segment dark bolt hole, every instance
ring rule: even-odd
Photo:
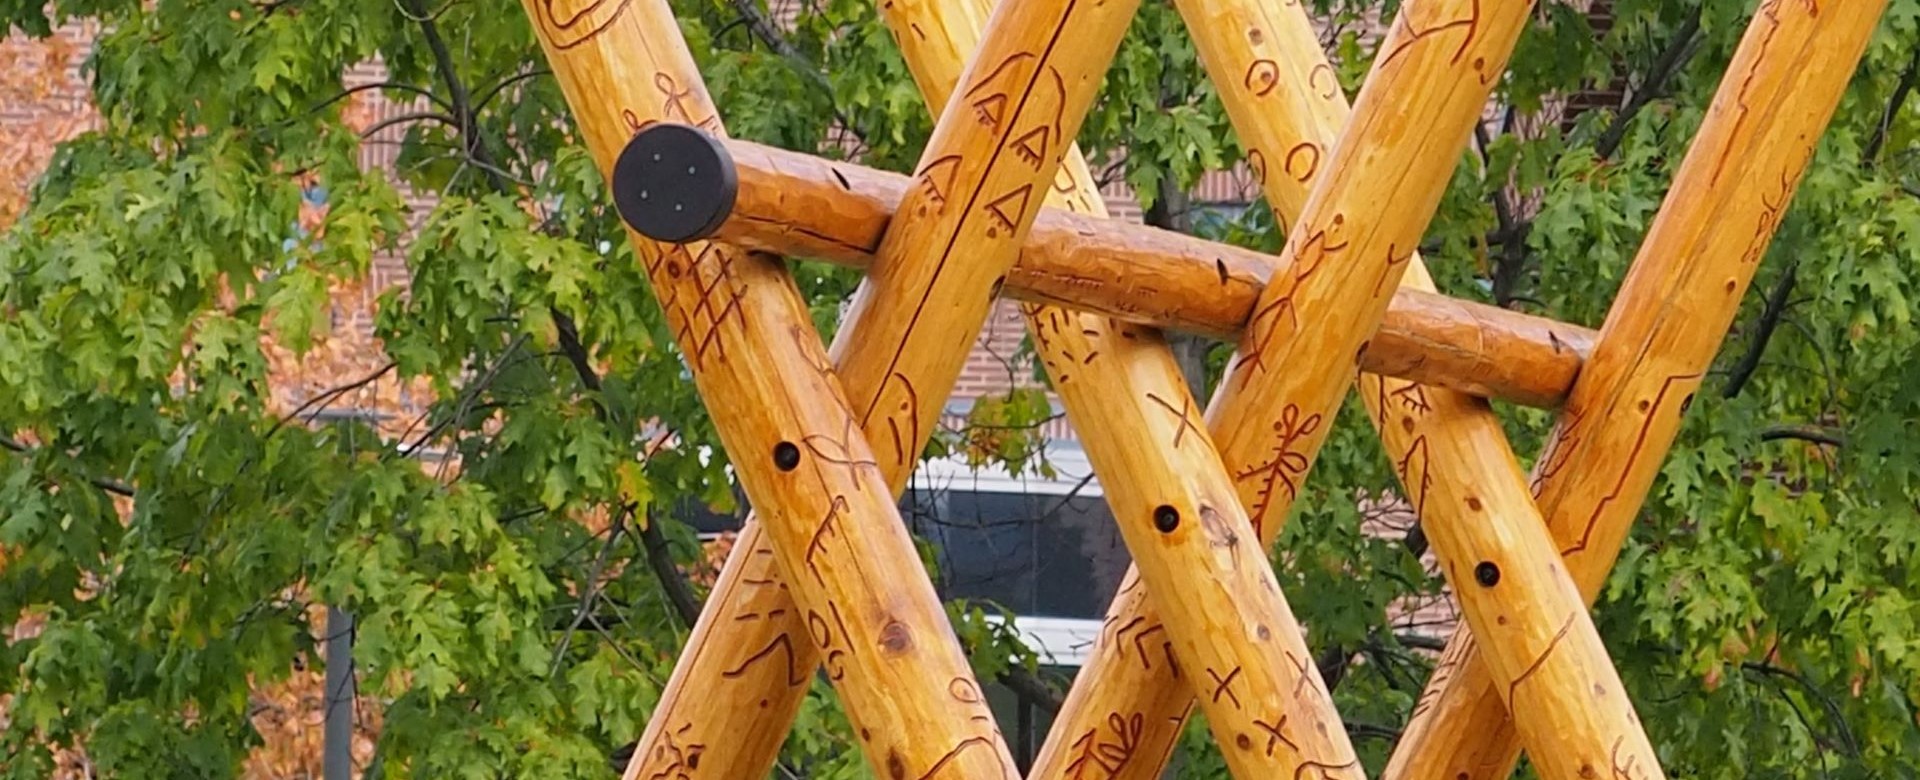
[[[1179,511],[1170,505],[1161,505],[1154,510],[1154,526],[1163,533],[1170,533],[1177,529],[1180,521]]]
[[[1483,561],[1475,566],[1475,577],[1477,582],[1483,586],[1490,587],[1497,585],[1501,578],[1501,572],[1497,565],[1489,561]]]
[[[791,471],[799,465],[800,455],[798,447],[791,442],[781,441],[774,447],[773,452],[774,463],[782,471]]]

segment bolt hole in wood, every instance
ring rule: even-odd
[[[1170,505],[1161,505],[1154,510],[1153,519],[1156,529],[1163,533],[1171,533],[1178,528],[1180,521],[1180,512]]]
[[[1481,585],[1487,587],[1492,587],[1498,584],[1501,578],[1501,572],[1498,566],[1490,561],[1482,561],[1475,566],[1475,580]]]
[[[799,448],[791,442],[781,440],[773,449],[773,457],[776,467],[783,472],[790,472],[798,466],[800,458]]]

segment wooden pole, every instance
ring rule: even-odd
[[[1597,768],[1619,762],[1641,767],[1649,778],[1660,775],[1657,760],[1577,590],[1564,572],[1499,422],[1484,401],[1448,389],[1362,374],[1359,391],[1475,634],[1489,639],[1491,667],[1514,705],[1530,714],[1519,724],[1545,776],[1570,780],[1597,776]],[[1259,160],[1270,150],[1295,150],[1330,143],[1348,116],[1344,95],[1325,78],[1331,71],[1302,7],[1250,0],[1181,0],[1180,7],[1195,35],[1196,46],[1244,143]],[[1269,171],[1261,182],[1281,224],[1290,224],[1318,172],[1296,164]],[[1417,254],[1410,259],[1402,287],[1434,292],[1432,280]]]
[[[1362,346],[1371,337],[1446,185],[1469,130],[1502,71],[1531,5],[1523,0],[1416,0],[1404,6],[1385,42],[1346,132],[1331,149],[1317,142],[1291,156],[1314,164],[1276,169],[1270,161],[1255,167],[1270,179],[1277,169],[1328,173],[1316,183],[1281,257],[1289,273],[1277,275],[1264,293],[1208,415],[1242,500],[1253,512],[1263,537],[1278,529],[1351,381]],[[1135,661],[1123,642],[1104,637],[1078,679],[1030,776],[1038,778],[1097,777],[1157,778],[1192,699],[1166,669]],[[1162,620],[1139,588],[1120,593],[1108,615],[1110,625],[1154,627]],[[1217,26],[1188,16],[1197,41],[1207,35],[1264,36],[1269,31],[1255,26]],[[1359,765],[1304,758],[1319,777],[1359,777]],[[1223,750],[1288,749],[1287,739],[1263,743],[1224,745]],[[1293,692],[1304,699],[1328,696],[1323,688]],[[1391,191],[1395,209],[1379,209]]]
[[[1167,345],[1157,332],[1052,306],[1023,305],[1037,352],[1078,432],[1135,562],[1139,580],[1161,595],[1169,651],[1158,662],[1187,670],[1218,741],[1238,747],[1225,755],[1236,778],[1297,775],[1317,761],[1333,767],[1358,763],[1329,697],[1299,697],[1300,690],[1324,690],[1298,624],[1285,601],[1225,469],[1199,419],[1199,410]],[[957,62],[969,14],[965,0],[927,0],[917,3],[890,3],[885,12],[930,103],[961,79]],[[1076,150],[1069,150],[1062,185],[1047,194],[1050,201],[1072,211],[1104,218],[1106,209]],[[946,35],[919,37],[914,30],[942,29]],[[1293,749],[1274,750],[1285,739]]]
[[[1738,309],[1739,303],[1884,7],[1884,0],[1817,4],[1768,0],[1759,7],[1609,315],[1592,359],[1581,377],[1535,470],[1535,493],[1571,574],[1588,602],[1598,594],[1679,426],[1680,420]],[[1385,776],[1410,780],[1488,780],[1510,776],[1520,748],[1499,687],[1481,657],[1474,633],[1456,632],[1395,753]],[[1642,778],[1652,766],[1614,762],[1608,767],[1614,777]]]
[[[763,648],[750,648],[736,675],[754,675],[784,689],[804,689],[813,667],[791,668],[795,647],[808,644],[820,651],[872,763],[894,776],[1009,777],[1016,771],[894,504],[891,493],[810,328],[808,313],[781,261],[714,243],[664,247],[631,235],[728,452],[753,504],[774,519],[763,526],[803,619],[804,635],[781,634]],[[635,0],[557,15],[550,3],[528,0],[524,4],[592,153],[606,174],[630,133],[649,121],[676,120],[721,129],[691,58],[664,0]],[[669,737],[647,748],[671,771],[748,776],[752,770],[733,758],[740,744],[779,744],[779,734],[694,735],[674,721],[661,727]],[[770,700],[710,701],[713,707],[756,711]]]
[[[878,244],[872,271],[859,290],[831,354],[862,430],[877,444],[876,463],[894,496],[912,472],[1004,275],[1010,269],[1138,2],[1080,3],[1070,0],[1008,0],[991,19],[992,34],[963,78],[968,87],[948,101],[895,221]],[[767,535],[751,517],[627,770],[627,778],[650,777],[673,767],[666,760],[676,743],[695,738],[716,741],[743,734],[784,734],[805,689],[766,677],[744,678],[736,656],[755,649],[768,654],[793,630],[781,572],[752,563],[767,556]],[[741,776],[759,776],[771,768],[780,742],[757,739],[729,748]],[[795,679],[803,679],[819,660],[786,644],[779,646]],[[985,776],[977,768],[937,765],[945,777]],[[880,736],[862,729],[862,743],[870,748]],[[795,330],[789,338],[812,341],[812,330]],[[892,692],[898,700],[915,694],[905,686]],[[933,27],[906,33],[946,35]],[[729,706],[736,702],[760,702],[760,708]],[[874,761],[896,777],[894,764]],[[966,695],[980,699],[977,686]]]
[[[1037,219],[1001,292],[1021,300],[1102,314],[1134,324],[1233,339],[1250,316],[1275,267],[1275,256],[1143,225],[1117,222],[1047,207]],[[1361,369],[1531,406],[1556,407],[1578,372],[1593,335],[1587,328],[1419,290],[1404,285],[1394,294],[1384,321],[1360,358]],[[737,171],[738,191],[734,207],[712,236],[746,248],[866,268],[910,181],[906,176],[738,140],[726,140]]]

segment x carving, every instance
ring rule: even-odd
[[[946,106],[911,185],[899,198],[839,342],[824,352],[778,259],[717,242],[667,246],[633,236],[748,494],[767,521],[749,520],[629,767],[627,777],[760,777],[768,771],[814,667],[823,663],[845,702],[871,766],[892,778],[1012,776],[1016,771],[891,501],[907,476],[990,303],[1024,251],[1043,201],[1104,217],[1073,138],[1138,0],[1003,0],[984,30],[966,0],[885,3],[882,9],[931,105]],[[1040,303],[1024,306],[1035,342],[1102,481],[1136,566],[1030,777],[1157,777],[1196,695],[1236,777],[1361,778],[1359,764],[1264,556],[1400,286],[1433,292],[1415,247],[1532,6],[1525,0],[1409,0],[1389,33],[1351,117],[1300,5],[1277,0],[1176,0],[1290,240],[1255,297],[1233,369],[1198,425],[1193,401],[1156,330]],[[1524,743],[1549,778],[1659,778],[1661,770],[1585,609],[1606,573],[1885,1],[1764,0],[1566,406],[1530,489],[1484,400],[1459,391],[1489,388],[1457,375],[1438,387],[1362,373],[1360,390],[1466,615],[1386,772],[1403,778],[1505,777]],[[664,0],[576,3],[524,0],[590,147],[606,172],[634,130],[662,121],[720,127]],[[792,250],[738,211],[716,233]],[[741,169],[748,202],[770,172]],[[780,215],[797,236],[810,216]]]

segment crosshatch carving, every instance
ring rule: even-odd
[[[1524,747],[1545,777],[1659,779],[1663,770],[1586,612],[1793,192],[1881,6],[1766,0],[1750,27],[1602,333],[1569,386],[1548,448],[1524,474],[1473,381],[1361,373],[1362,362],[1398,291],[1436,292],[1415,246],[1533,6],[1529,0],[1408,0],[1394,20],[1352,110],[1322,52],[1282,46],[1313,32],[1293,0],[1176,0],[1279,222],[1296,228],[1243,303],[1229,375],[1210,404],[1193,397],[1149,323],[1130,316],[1168,293],[1149,284],[1116,293],[1117,263],[1060,272],[1068,291],[1022,306],[1039,357],[1082,437],[1135,562],[1028,778],[1158,778],[1187,714],[1198,705],[1235,776],[1327,780],[1365,777],[1306,642],[1261,551],[1276,538],[1348,391],[1358,394],[1458,596],[1468,626],[1447,645],[1384,775],[1403,780],[1490,780],[1510,769]],[[1011,778],[1018,772],[890,500],[910,472],[991,300],[1033,280],[1016,269],[1044,205],[1076,212],[1079,238],[1117,235],[1072,141],[1138,0],[1024,0],[983,28],[964,0],[881,4],[920,82],[956,92],[894,210],[863,235],[844,234],[756,194],[767,157],[733,141],[743,198],[708,237],[682,245],[635,239],[672,333],[707,401],[746,411],[715,422],[735,458],[741,481],[764,516],[751,520],[628,768],[627,778],[764,777],[815,669],[839,689],[873,770],[889,778]],[[584,138],[643,138],[660,122],[725,133],[664,0],[523,0],[571,104],[619,126]],[[822,349],[781,262],[766,251],[806,251],[812,240],[868,259],[872,270],[835,348]],[[815,167],[829,197],[849,197],[878,174],[844,163]],[[1207,264],[1206,284],[1169,287],[1197,297],[1252,276],[1221,252]],[[1811,67],[1767,55],[1818,41],[1840,52]],[[1681,285],[1701,286],[1692,310],[1670,303]],[[1543,330],[1561,356],[1568,325]],[[1257,18],[1242,30],[1197,21]],[[1772,111],[1809,100],[1825,111]]]

